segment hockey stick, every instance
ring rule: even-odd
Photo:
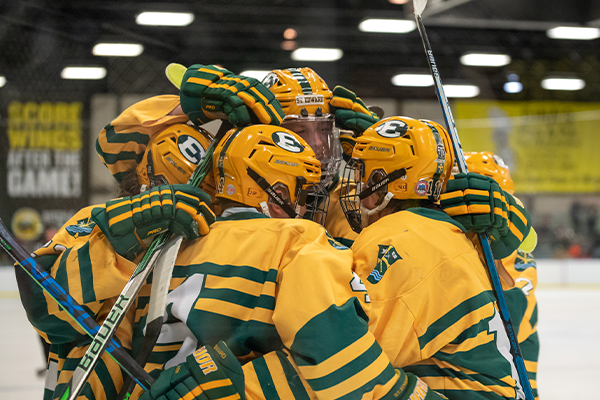
[[[12,234],[0,219],[0,245],[19,266],[44,290],[48,293],[71,318],[92,338],[98,333],[100,327],[94,319],[45,271],[40,268],[34,259]],[[113,339],[108,345],[106,350],[109,354],[126,373],[143,387],[149,387],[155,380],[122,348],[120,344]],[[26,301],[27,286],[23,278],[19,276],[19,270],[15,270],[22,300]]]
[[[167,231],[154,239],[112,308],[101,327],[99,332],[95,337],[62,393],[58,398],[72,400],[76,398],[99,360],[100,356],[133,302],[155,266],[158,259],[172,237],[171,233]],[[196,168],[187,184],[198,187],[212,167],[212,155],[220,139],[226,133],[223,129],[220,136],[216,136],[207,150],[204,158]]]
[[[166,249],[159,260],[154,272],[148,309],[148,313],[146,319],[146,329],[143,341],[137,353],[136,362],[143,367],[146,363],[160,335],[162,326],[164,322],[167,297],[170,282],[174,265],[182,239],[181,236]],[[128,377],[125,381],[121,390],[116,400],[126,399],[132,392],[135,387],[136,382]],[[227,131],[233,127],[229,122],[223,121],[212,143],[218,143]],[[210,153],[210,165],[212,165],[212,153]],[[209,157],[208,151],[205,157]]]
[[[482,232],[478,236],[482,247],[493,290],[499,306],[501,318],[509,340],[511,354],[518,374],[517,389],[517,399],[524,395],[527,400],[534,400],[530,383],[527,374],[513,324],[510,318],[502,287],[495,264],[487,234]],[[450,107],[444,91],[440,76],[426,32],[421,15],[426,6],[427,0],[413,0],[414,12],[417,25],[424,47],[430,70],[434,80],[437,97],[442,108],[445,124],[452,138],[452,143],[460,172],[468,173],[467,166]]]

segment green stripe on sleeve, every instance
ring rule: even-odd
[[[150,139],[150,136],[139,132],[119,133],[115,132],[114,126],[109,124],[104,128],[106,132],[106,139],[108,143],[126,143],[133,142],[146,146]]]
[[[290,363],[284,353],[277,351],[276,354],[278,357],[288,382],[290,390],[292,391],[295,400],[309,400],[310,398],[297,372]]]
[[[84,289],[82,295],[84,303],[88,303],[96,301],[96,297],[94,287],[94,278],[93,274],[92,263],[89,252],[89,242],[86,242],[82,247],[77,250],[81,283],[81,284]]]
[[[280,397],[275,388],[275,385],[273,381],[269,370],[263,357],[253,360],[252,362],[261,387],[266,399],[273,400],[279,400]]]
[[[419,337],[420,348],[423,349],[426,345],[449,327],[457,322],[466,315],[473,311],[478,309],[487,304],[492,302],[491,291],[486,291],[464,301],[429,326],[425,334]]]
[[[55,279],[58,284],[69,294],[69,284],[67,270],[66,265],[67,259],[72,249],[73,248],[69,248],[63,252],[60,259],[59,266],[56,273]]]

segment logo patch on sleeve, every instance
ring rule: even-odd
[[[379,250],[377,264],[370,274],[367,279],[371,284],[376,284],[382,279],[384,274],[392,264],[401,259],[402,259],[392,245],[379,245]]]
[[[86,218],[81,220],[78,220],[76,225],[70,225],[65,228],[68,233],[75,238],[77,238],[81,236],[85,236],[89,235],[92,231],[96,224],[96,223],[90,220],[90,218]]]

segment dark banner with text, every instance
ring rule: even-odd
[[[77,211],[88,204],[88,187],[87,179],[89,166],[87,160],[88,138],[83,129],[84,113],[84,102],[60,102],[12,101],[2,113],[1,134],[1,159],[0,172],[3,196],[0,202],[0,216],[10,228],[18,239],[31,249],[41,246]]]

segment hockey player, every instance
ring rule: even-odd
[[[505,291],[505,296],[511,319],[518,328],[517,337],[524,359],[525,365],[535,398],[538,398],[536,376],[539,351],[539,341],[537,331],[537,302],[535,296],[535,289],[537,285],[537,274],[536,263],[531,253],[535,245],[535,232],[532,227],[528,237],[532,236],[529,245],[524,241],[519,248],[507,256],[495,261],[499,271],[506,271],[509,276],[503,275],[503,284]],[[514,194],[514,184],[508,167],[499,156],[490,152],[465,152],[465,159],[469,171],[493,178],[504,192]],[[467,217],[459,215],[453,215],[459,221]],[[442,195],[441,206],[445,207],[444,195]],[[454,185],[451,179],[448,184],[450,190]],[[452,209],[454,204],[451,200],[450,206]]]
[[[354,254],[354,270],[366,286],[371,302],[369,321],[370,330],[394,365],[418,376],[433,389],[453,399],[491,399],[524,398],[516,370],[508,351],[509,344],[491,292],[491,286],[476,249],[467,236],[463,226],[443,212],[436,202],[450,176],[453,160],[449,136],[441,126],[433,122],[403,117],[392,117],[378,122],[356,139],[353,155],[344,172],[344,183],[356,179],[357,189],[354,195],[342,196],[341,203],[350,223],[360,234],[352,246]],[[478,210],[489,218],[502,206],[494,203],[494,195],[511,196],[494,190],[489,181],[487,191],[482,186],[479,193],[489,201]],[[523,209],[508,212],[526,213]],[[527,225],[521,229],[527,234]],[[506,225],[507,215],[502,219]]]
[[[340,144],[339,129],[352,130],[358,133],[377,121],[378,117],[366,107],[362,101],[352,92],[338,85],[332,92],[324,80],[312,68],[289,68],[273,70],[263,79],[263,84],[272,91],[282,107],[285,116],[280,124],[301,136],[314,150],[323,167],[322,185],[330,192],[330,201],[326,220],[321,222],[335,239],[349,246],[357,235],[350,227],[339,205],[341,185],[338,172],[342,159],[342,148]]]
[[[139,254],[148,246],[152,231],[169,229],[190,239],[206,234],[215,216],[208,208],[210,197],[201,190],[181,183],[187,181],[208,147],[209,141],[202,133],[186,125],[174,124],[156,135],[149,141],[137,174],[125,178],[120,188],[121,193],[139,194],[132,197],[127,195],[109,204],[127,203],[131,212],[122,214],[126,217],[107,231],[93,216],[106,209],[105,204],[86,207],[75,214],[44,247],[35,251],[36,261],[44,267],[101,325],[140,260]],[[58,394],[69,379],[91,340],[51,298],[36,285],[31,285],[31,292],[21,295],[30,322],[51,345],[44,399],[50,400],[58,387]],[[121,378],[120,367],[105,355],[84,389],[84,396],[91,398],[114,398]],[[131,332],[135,315],[131,312],[126,317],[115,334],[125,348],[131,348]],[[100,384],[100,382],[116,380],[114,386]],[[139,191],[143,185],[148,189],[140,196]],[[25,276],[20,279],[31,279]]]
[[[232,353],[242,361],[251,360],[262,354],[285,349],[318,398],[378,398],[387,396],[405,398],[415,391],[425,394],[428,390],[416,378],[392,367],[369,331],[363,307],[364,291],[357,283],[352,271],[352,251],[337,242],[318,224],[302,218],[302,200],[309,193],[314,194],[321,178],[320,164],[312,150],[299,136],[284,128],[262,125],[230,130],[216,149],[213,162],[218,198],[223,208],[221,217],[202,240],[184,243],[178,256],[167,304],[168,319],[148,362],[154,373],[166,368],[143,399],[188,399],[210,397],[196,377],[203,376],[192,352],[202,343],[215,343],[224,339]],[[141,339],[145,320],[142,316],[134,331],[134,353],[136,348],[136,338]],[[137,309],[142,310],[147,301],[140,297]],[[244,388],[239,386],[240,395],[244,398]],[[428,398],[441,398],[430,392]],[[295,389],[305,391],[303,386]]]

